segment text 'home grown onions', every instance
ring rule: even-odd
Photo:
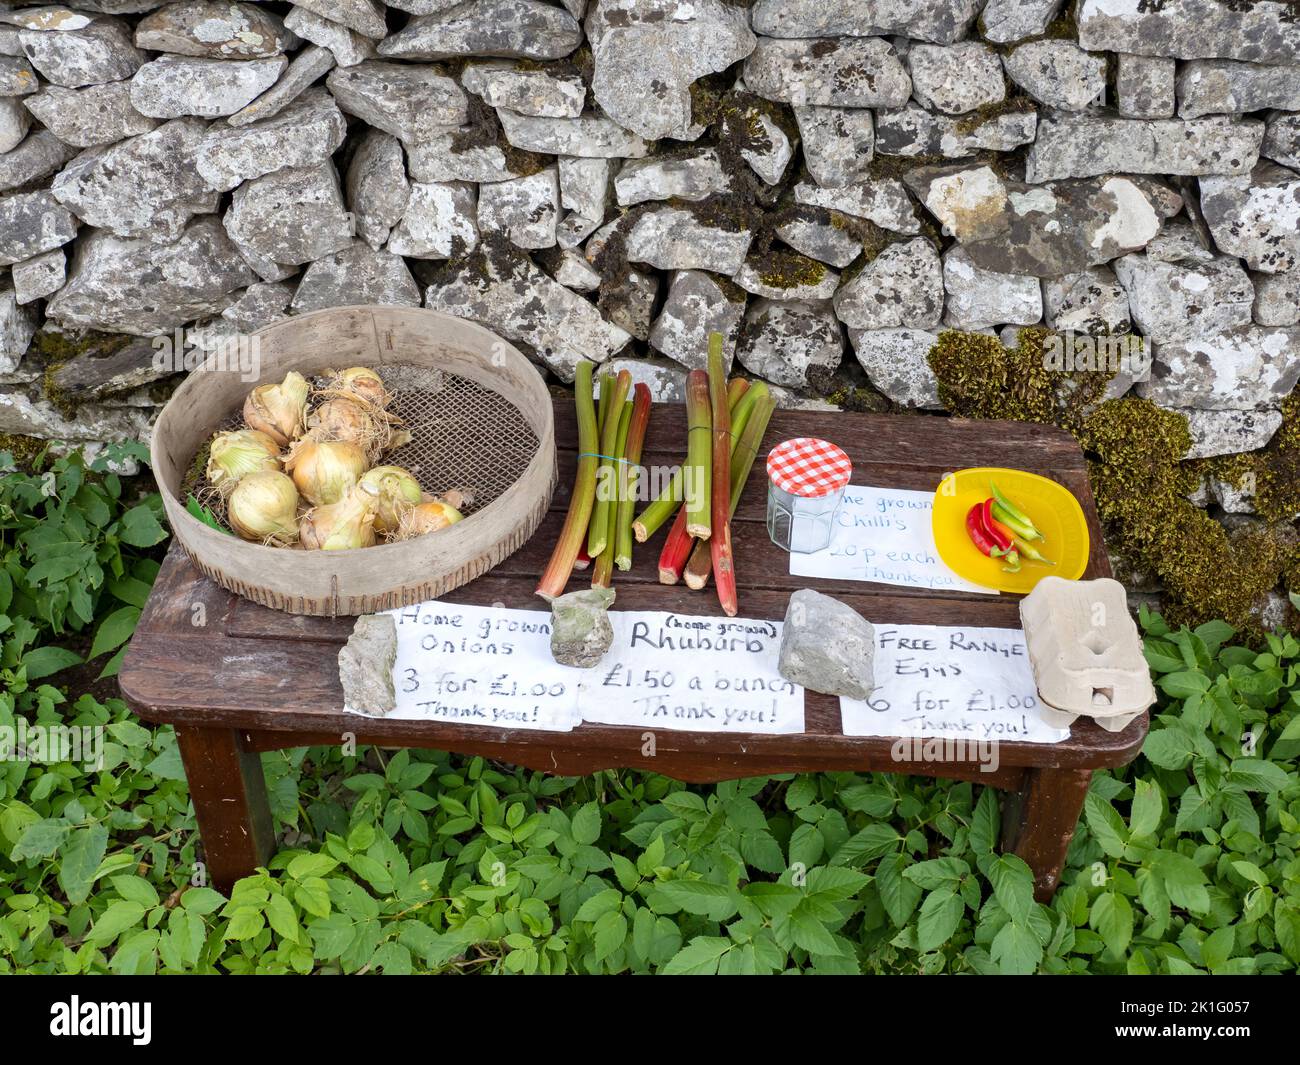
[[[254,542],[287,545],[296,541],[298,530],[297,511],[298,493],[292,480],[283,473],[273,470],[264,470],[246,475],[238,482],[227,503],[227,513],[230,525],[241,538]]]
[[[318,441],[308,436],[294,445],[284,463],[286,471],[290,473],[297,488],[304,498],[314,505],[334,504],[343,499],[366,471],[369,465],[365,452],[358,445],[336,441]]]
[[[265,384],[253,389],[246,398],[243,410],[244,419],[247,427],[263,432],[283,448],[304,431],[307,399],[310,388],[306,378],[291,370],[280,384]]]
[[[390,534],[398,531],[402,511],[421,502],[422,491],[418,482],[408,471],[400,467],[388,465],[375,467],[363,474],[359,483],[373,487],[379,496],[375,527],[379,534]]]
[[[336,503],[319,506],[307,511],[299,521],[299,540],[302,547],[308,550],[341,550],[373,546],[376,541],[374,522],[378,508],[379,496],[373,486],[359,484],[352,487],[345,497]]]
[[[226,498],[244,476],[264,470],[280,471],[281,449],[272,438],[263,432],[251,428],[233,431],[217,432],[211,441],[206,471],[207,480]]]

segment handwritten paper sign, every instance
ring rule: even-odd
[[[844,735],[857,736],[912,737],[933,736],[983,743],[998,741],[1057,743],[1069,737],[1069,730],[1050,727],[1041,720],[1036,686],[1029,664],[1023,631],[1017,629],[907,625],[876,625],[875,688],[868,700],[840,699]]]
[[[868,581],[938,590],[955,590],[996,594],[994,590],[967,581],[951,571],[939,557],[932,532],[933,492],[849,485],[838,510],[829,547],[816,553],[790,553],[790,574],[799,576]]]
[[[777,669],[782,622],[681,615],[658,612],[615,612],[610,615],[614,630],[614,645],[580,690],[579,704],[583,721],[689,731],[782,734],[804,732],[804,688],[781,677]]]
[[[542,612],[430,602],[390,611],[397,623],[398,645],[394,674],[398,705],[388,718],[444,721],[493,727],[567,731],[584,722],[691,731],[784,734],[804,731],[803,689],[781,677],[776,669],[782,623],[649,612],[610,612],[614,642],[598,666],[585,670],[556,664],[550,653],[550,614]]]

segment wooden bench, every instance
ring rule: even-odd
[[[163,567],[121,669],[120,684],[129,703],[144,720],[175,725],[213,883],[224,891],[270,857],[274,842],[260,759],[261,751],[344,742],[445,750],[510,762],[551,773],[575,776],[609,768],[644,768],[695,784],[785,772],[887,771],[973,781],[1007,791],[1002,842],[1034,868],[1038,898],[1046,901],[1055,889],[1093,769],[1123,765],[1136,757],[1147,730],[1146,714],[1115,735],[1082,718],[1058,744],[1001,743],[997,770],[984,773],[976,762],[908,762],[904,769],[891,756],[892,739],[844,737],[837,699],[807,692],[805,733],[797,735],[729,735],[657,730],[653,756],[643,754],[643,728],[586,724],[566,734],[370,718],[343,713],[336,658],[353,621],[280,614],[227,592],[200,574],[174,546]],[[1083,457],[1072,436],[1053,428],[1020,423],[812,412],[777,412],[763,448],[794,435],[824,436],[843,446],[854,462],[854,484],[931,490],[949,470],[982,465],[1011,465],[1053,478],[1072,490],[1087,515],[1093,544],[1087,578],[1111,574]],[[742,617],[782,619],[790,592],[807,585],[837,596],[874,622],[1018,627],[1018,598],[789,576],[787,556],[768,540],[764,523],[766,482],[760,467],[750,479],[737,513],[734,535]],[[449,601],[545,610],[533,591],[562,523],[575,467],[576,428],[570,400],[555,401],[560,480],[550,512],[531,541],[496,569],[447,597]],[[658,584],[656,564],[662,533],[637,553],[631,573],[616,575],[617,607],[709,615],[720,613],[714,593]],[[676,464],[685,430],[681,407],[656,405],[650,421],[645,464]],[[587,578],[579,573],[569,588],[584,586]]]

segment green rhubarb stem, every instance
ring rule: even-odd
[[[535,593],[549,601],[562,594],[584,539],[593,508],[598,462],[596,455],[598,444],[596,428],[596,413],[592,390],[592,363],[584,360],[578,363],[575,379],[575,400],[577,420],[579,457],[574,487],[564,525]]]
[[[616,447],[613,453],[617,497],[609,503],[611,517],[616,516],[618,507],[621,502],[626,484],[626,443],[629,430],[633,406],[632,402],[624,402],[619,410]],[[597,557],[592,579],[592,587],[610,587],[616,560],[616,535],[609,535],[605,550]],[[607,416],[613,418],[615,410],[611,409]]]
[[[702,370],[693,370],[688,373],[686,388],[687,426],[687,457],[683,469],[683,493],[687,515],[687,534],[702,539],[708,539],[712,531],[710,519],[711,497],[711,464],[712,423],[709,374]]]
[[[727,383],[723,352],[723,335],[717,331],[709,335],[708,370],[712,416],[711,495],[710,519],[712,530],[710,545],[713,570],[720,603],[728,616],[734,616],[738,610],[730,527],[731,454],[732,442]]]
[[[622,369],[615,380],[605,423],[601,430],[600,453],[595,498],[588,531],[587,551],[593,559],[598,559],[610,542],[611,511],[615,501],[617,477],[615,461],[621,411],[631,384],[630,372]]]
[[[615,563],[620,570],[626,571],[631,567],[633,538],[632,527],[636,488],[640,473],[640,465],[651,406],[651,392],[646,384],[637,384],[634,389],[631,418],[626,439],[623,468],[625,479],[621,492],[616,517],[615,552]]]

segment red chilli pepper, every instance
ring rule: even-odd
[[[1013,535],[1003,526],[994,519],[992,511],[995,501],[989,497],[981,506],[981,515],[983,524],[991,538],[1004,553],[1011,551],[1015,546]]]
[[[994,558],[1001,557],[1007,552],[987,528],[984,521],[984,504],[975,504],[968,512],[966,519],[966,525],[969,537],[977,548],[985,555]]]

